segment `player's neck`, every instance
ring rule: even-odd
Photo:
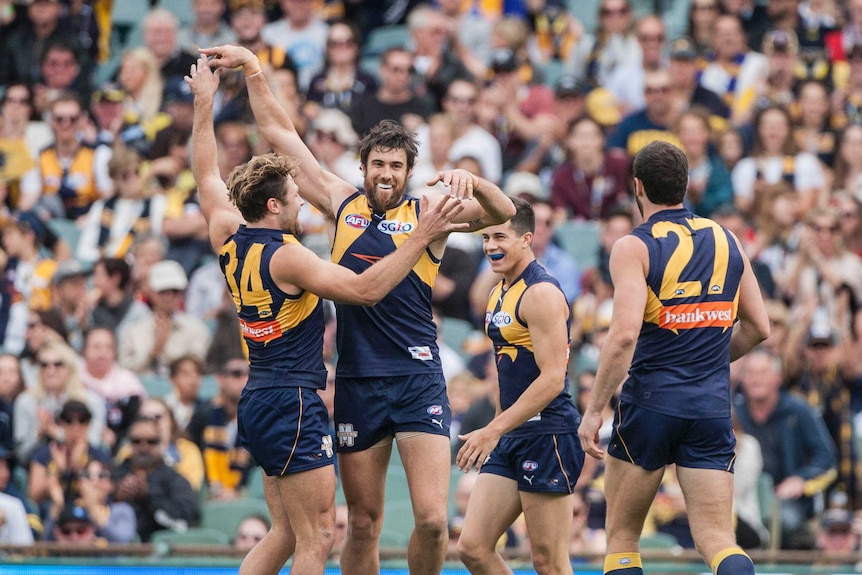
[[[652,216],[661,211],[670,210],[681,209],[684,207],[682,203],[673,205],[660,205],[652,204],[648,202],[644,202],[643,213],[643,217],[644,221],[649,220]]]
[[[524,271],[535,258],[535,257],[531,251],[526,253],[522,259],[508,271],[503,274],[505,285],[507,289],[522,275]]]

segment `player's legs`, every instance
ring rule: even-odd
[[[513,523],[521,512],[521,499],[517,490],[517,484],[513,479],[490,473],[481,473],[477,479],[469,501],[461,534],[458,544],[459,557],[473,575],[511,573],[505,561],[496,551],[496,544],[499,539]]]
[[[708,565],[714,569],[724,559],[731,555],[745,553],[737,546],[732,517],[733,487],[733,476],[729,471],[683,467],[677,465],[677,475],[685,500],[691,531],[696,547]],[[732,561],[738,559],[745,562],[743,558],[731,558]]]
[[[353,452],[338,452],[339,471],[348,509],[348,529],[341,555],[340,565],[344,575],[365,575],[379,572],[378,540],[382,529],[386,472],[391,454],[391,444]]]
[[[240,574],[278,573],[295,549],[291,573],[299,575],[322,575],[334,540],[334,508],[335,476],[331,465],[298,473],[278,477],[264,475],[264,491],[272,521],[272,528],[264,538],[246,557],[241,566]]]
[[[537,575],[568,575],[573,572],[569,555],[569,547],[571,536],[573,509],[573,494],[537,493],[521,491],[520,496],[530,543],[533,565]]]
[[[659,487],[665,468],[648,471],[632,463],[613,457],[606,457],[605,494],[607,505],[606,517],[607,551],[604,573],[619,570],[625,573],[643,573],[639,556],[639,541],[645,518]]]
[[[398,441],[398,450],[404,466],[411,496],[415,526],[408,545],[408,567],[412,575],[428,574],[436,575],[441,572],[448,543],[447,529],[448,519],[448,495],[450,475],[450,442],[447,436],[425,433],[420,433]]]

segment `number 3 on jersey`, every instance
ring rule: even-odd
[[[680,281],[680,276],[694,254],[695,243],[690,229],[679,223],[663,221],[653,226],[652,233],[655,238],[667,237],[670,232],[678,237],[679,242],[669,259],[663,275],[659,299],[665,301],[676,298],[684,298],[702,295],[703,281]],[[715,254],[712,273],[708,286],[709,293],[715,295],[723,293],[728,269],[729,253],[728,237],[721,226],[703,217],[686,220],[692,230],[711,230],[714,238]]]
[[[253,244],[250,248],[243,263],[239,281],[237,282],[236,274],[239,261],[236,256],[236,244],[231,240],[222,249],[219,255],[229,257],[225,267],[225,274],[238,314],[243,306],[256,307],[259,318],[266,318],[272,315],[271,305],[273,301],[270,292],[264,289],[260,271],[263,244]]]

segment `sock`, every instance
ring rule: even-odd
[[[640,553],[616,553],[607,555],[604,562],[604,574],[614,573],[612,575],[643,575],[643,570]]]
[[[740,548],[736,547],[730,547],[719,552],[713,559],[710,567],[715,575],[754,575],[755,571],[753,563],[749,556]]]

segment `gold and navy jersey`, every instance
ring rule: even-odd
[[[341,377],[368,377],[430,373],[442,373],[431,309],[431,293],[439,268],[440,261],[427,249],[406,278],[373,307],[337,304],[337,341],[339,356],[336,374]],[[360,273],[402,245],[418,225],[419,199],[406,196],[397,206],[382,213],[372,213],[365,196],[358,192],[345,200],[338,211],[331,260],[355,272]]]
[[[744,268],[743,258],[731,234],[712,220],[698,217],[683,208],[660,211],[632,232],[646,244],[649,254],[649,269],[647,279],[647,298],[642,327],[629,374],[621,395],[622,399],[652,411],[683,418],[729,417],[730,413],[729,352],[732,329],[737,317],[739,287]]]
[[[550,283],[560,289],[558,282],[534,259],[518,279],[505,289],[502,281],[495,286],[490,295],[485,317],[485,329],[494,346],[497,364],[501,409],[509,409],[541,373],[535,360],[533,344],[531,340],[528,326],[519,314],[521,300],[528,287],[541,282]],[[517,436],[540,434],[563,433],[577,430],[580,419],[568,391],[569,385],[567,377],[562,392],[539,413],[506,435]]]
[[[318,389],[325,387],[326,371],[323,362],[323,343],[324,321],[322,307],[319,297],[306,291],[294,296],[283,292],[272,278],[269,267],[272,256],[279,247],[289,243],[300,243],[294,236],[279,230],[247,227],[243,225],[225,243],[220,251],[219,262],[235,304],[244,339],[248,349],[250,373],[246,388],[250,390],[271,387],[306,387]]]

